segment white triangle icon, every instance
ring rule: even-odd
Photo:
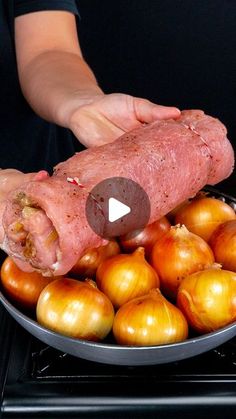
[[[118,200],[114,198],[109,198],[108,203],[108,216],[109,222],[113,222],[121,218],[131,212],[131,208],[124,204]]]

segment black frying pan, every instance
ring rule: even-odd
[[[21,312],[12,305],[0,291],[0,300],[7,310],[17,322],[33,335],[45,343],[62,351],[81,358],[89,360],[108,364],[127,365],[147,365],[167,363],[192,357],[215,348],[230,339],[236,336],[236,322],[228,326],[214,332],[197,337],[191,338],[179,343],[154,346],[135,347],[133,346],[121,346],[114,343],[96,343],[67,337],[54,332],[41,326],[34,320]],[[236,199],[219,192],[213,188],[208,188],[209,192],[217,198],[223,199],[236,207]]]

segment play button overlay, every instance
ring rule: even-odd
[[[131,212],[131,208],[114,198],[109,198],[108,211],[108,218],[109,222],[114,222]]]
[[[89,193],[86,203],[86,215],[88,223],[95,233],[100,236],[107,239],[120,236],[131,231],[143,229],[148,224],[150,215],[150,201],[144,189],[137,183],[130,179],[122,177],[111,177],[113,178],[108,178],[96,185]]]

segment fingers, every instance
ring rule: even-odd
[[[39,172],[35,174],[31,174],[34,176],[32,176],[32,180],[36,180],[41,181],[39,180],[44,180],[49,177],[49,175],[47,171],[43,170],[39,171]],[[29,180],[31,180],[30,178]]]
[[[1,170],[0,175],[0,200],[6,199],[5,198],[9,192],[15,189],[21,184],[27,181],[29,181],[33,179],[35,175],[36,174],[32,173],[25,174],[15,169],[4,169],[6,170]]]
[[[70,120],[69,127],[82,144],[88,147],[99,146],[114,141],[126,132],[139,127],[144,123],[150,123],[156,120],[171,119],[177,119],[181,114],[180,110],[175,107],[162,106],[153,103],[148,100],[141,98],[137,98],[129,95],[118,93],[106,95],[97,98],[89,104],[81,106],[72,113]]]
[[[169,119],[175,119],[179,117],[181,113],[181,112],[178,108],[159,105],[157,105],[145,99],[139,98],[133,98],[133,104],[136,117],[140,122],[146,123],[150,123],[156,120]]]
[[[0,200],[4,199],[6,194],[12,189],[12,185],[14,185],[16,181],[16,179],[21,178],[22,174],[23,173],[19,171],[14,169],[5,169],[0,171]]]

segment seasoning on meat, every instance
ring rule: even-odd
[[[207,115],[198,110],[183,111],[178,120],[158,121],[125,134],[112,143],[82,151],[66,161],[57,165],[52,177],[42,177],[24,184],[11,193],[4,208],[0,207],[0,212],[3,213],[3,229],[0,225],[1,246],[7,253],[24,264],[24,269],[38,269],[46,275],[62,275],[67,273],[87,248],[105,244],[105,240],[95,234],[88,224],[85,211],[87,197],[92,188],[105,179],[116,176],[128,178],[139,184],[146,192],[150,200],[151,207],[150,224],[160,218],[186,199],[193,196],[207,184],[217,184],[232,173],[234,162],[233,149],[226,135],[226,128],[220,121]],[[34,250],[25,254],[24,247],[12,236],[11,227],[15,223],[22,223],[30,238],[30,245]],[[30,201],[38,211],[25,219],[22,214],[26,211]],[[51,233],[54,238],[49,246],[45,244],[45,240]],[[77,179],[84,188],[80,188],[75,182],[69,183],[68,179]]]

